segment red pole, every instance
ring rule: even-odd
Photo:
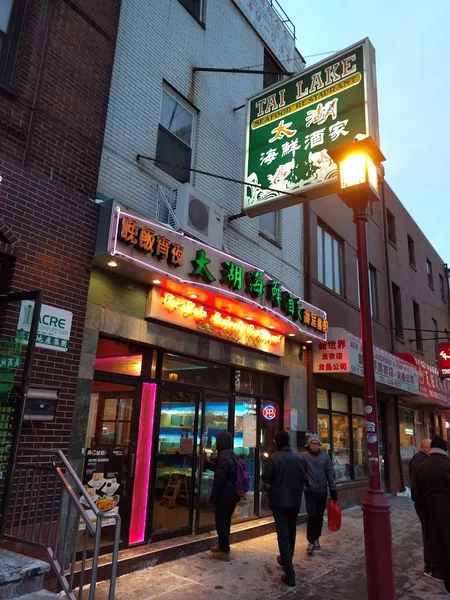
[[[366,497],[362,504],[364,525],[367,587],[368,600],[395,600],[396,596],[394,578],[391,525],[391,508],[381,488],[378,433],[378,412],[377,407],[370,297],[369,274],[366,227],[368,201],[360,197],[353,205],[354,221],[356,225],[360,300],[360,311],[364,377],[364,393],[366,412],[367,443],[369,466],[369,486]]]

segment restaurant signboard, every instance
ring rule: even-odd
[[[440,376],[443,379],[450,378],[450,343],[438,343],[438,360]]]
[[[310,198],[324,196],[333,192],[337,179],[337,167],[327,152],[353,141],[357,137],[370,135],[378,143],[378,125],[375,68],[375,52],[369,40],[366,39],[290,78],[286,79],[250,98],[247,103],[245,177],[243,209],[249,216],[255,216],[299,203],[306,194]]]
[[[410,354],[404,353],[398,353],[397,356],[414,365],[417,369],[419,382],[419,394],[420,398],[446,407],[450,407],[450,386],[448,381],[440,378],[439,370],[435,367],[417,358]]]
[[[326,340],[328,328],[327,316],[324,311],[306,302],[261,268],[253,265],[207,245],[176,231],[127,211],[115,202],[102,204],[96,251],[96,263],[106,267],[114,257],[127,262],[127,277],[136,276],[147,282],[167,289],[167,282],[176,282],[249,304],[249,310],[253,308],[262,310],[282,322],[290,331],[297,332],[317,340]]]

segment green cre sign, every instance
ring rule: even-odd
[[[379,143],[375,64],[375,52],[369,40],[362,41],[289,79],[270,87],[248,101],[247,110],[245,178],[246,184],[256,184],[269,189],[263,189],[249,185],[245,186],[243,209],[249,216],[255,216],[299,203],[305,198],[315,198],[334,192],[337,179],[337,168],[327,151],[353,141],[356,136],[371,135]]]

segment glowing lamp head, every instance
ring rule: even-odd
[[[379,199],[379,185],[377,165],[386,159],[375,143],[370,137],[365,137],[347,145],[333,150],[329,150],[328,153],[332,159],[337,164],[340,193],[342,199],[349,204],[351,204],[351,193],[366,194],[370,202]]]

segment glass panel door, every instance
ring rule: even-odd
[[[197,444],[196,435],[199,394],[189,392],[164,390],[161,405],[154,502],[153,521],[153,534],[167,533],[175,530],[179,536],[183,529],[192,533],[192,513]]]
[[[197,532],[208,531],[214,529],[214,508],[209,499],[211,494],[214,477],[214,472],[210,470],[205,470],[204,463],[206,459],[214,461],[217,457],[216,440],[218,433],[228,431],[229,411],[229,398],[219,395],[209,393],[205,393],[204,406],[201,422],[201,442],[199,446],[199,463],[197,517],[196,528]]]
[[[137,424],[135,406],[137,391],[137,386],[105,381],[94,381],[90,401],[90,408],[86,435],[84,464],[82,482],[99,509],[106,512],[119,513],[122,519],[122,534],[125,541],[131,505],[131,497],[134,475],[135,441]],[[113,542],[115,528],[111,526],[114,522],[105,520],[102,544],[107,545]],[[80,537],[85,532],[80,531]]]
[[[272,453],[276,451],[275,440],[276,434],[280,431],[281,417],[281,408],[279,402],[265,401],[261,401],[260,412],[261,431],[260,432],[260,447],[259,451],[260,461],[260,477],[262,477],[263,469],[266,461]],[[260,478],[260,517],[271,513],[267,491]]]
[[[233,522],[255,516],[255,469],[257,438],[257,401],[253,398],[236,396],[235,406],[234,449],[235,454],[243,461],[250,476],[250,487],[245,499],[241,500],[236,507],[233,517]]]

